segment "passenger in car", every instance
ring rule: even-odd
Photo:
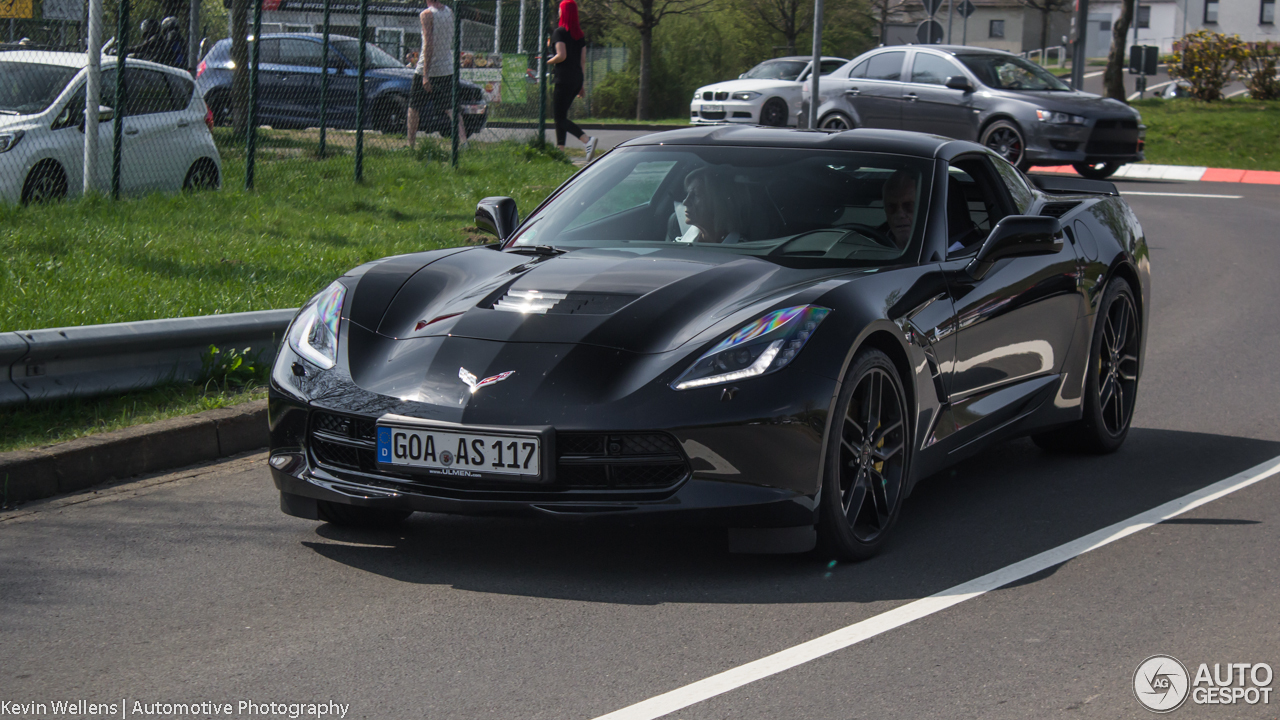
[[[712,168],[704,167],[691,172],[686,176],[684,184],[687,195],[684,201],[686,223],[692,227],[681,240],[685,242],[697,241],[711,243],[736,243],[744,240],[741,232],[748,209],[742,199],[743,192],[738,189],[733,179]]]
[[[910,241],[916,213],[918,178],[914,172],[904,169],[900,169],[891,174],[884,184],[882,191],[889,234],[899,248],[906,248]]]

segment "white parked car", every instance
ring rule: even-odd
[[[790,56],[765,61],[735,79],[706,86],[696,90],[691,106],[691,123],[698,124],[731,122],[781,127],[796,125],[802,84],[809,78],[809,69],[812,58],[805,56]],[[823,57],[820,62],[822,75],[826,75],[845,64],[847,60],[835,57]]]
[[[84,119],[87,54],[40,51],[0,52],[0,202],[34,202],[78,196],[83,192]],[[128,97],[122,135],[121,191],[130,194],[187,188],[215,188],[221,185],[221,160],[210,131],[207,109],[188,72],[159,64],[129,59],[126,68]],[[102,58],[102,89],[96,186],[104,193],[111,189],[116,58]]]

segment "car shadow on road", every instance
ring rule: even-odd
[[[477,592],[624,604],[874,602],[927,596],[1052,548],[1199,489],[1280,455],[1280,442],[1187,432],[1134,428],[1122,450],[1111,456],[1081,456],[1043,453],[1027,439],[1007,442],[921,483],[904,506],[902,517],[884,554],[857,564],[836,563],[823,553],[769,556],[729,554],[724,530],[707,528],[633,526],[622,523],[567,524],[548,520],[468,517],[417,514],[395,531],[359,531],[322,524],[307,546],[329,560],[407,583],[442,584]],[[1249,532],[1252,522],[1246,518],[1217,518],[1218,532]],[[1053,575],[1053,568],[1019,582],[1025,584]]]

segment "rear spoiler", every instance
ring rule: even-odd
[[[1118,196],[1119,192],[1113,182],[1101,180],[1093,180],[1069,176],[1036,174],[1028,176],[1034,185],[1044,192],[1054,194],[1100,194]]]

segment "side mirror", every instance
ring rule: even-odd
[[[478,203],[475,213],[475,223],[481,230],[497,236],[500,241],[508,240],[519,224],[519,216],[516,201],[509,197],[488,197],[483,199]]]
[[[963,76],[953,76],[948,78],[945,84],[947,88],[959,90],[966,92],[970,92],[974,90],[973,86],[967,78]]]
[[[99,122],[108,122],[114,119],[114,108],[100,105],[99,110]]]
[[[969,274],[976,279],[981,279],[997,261],[1004,258],[1053,254],[1062,250],[1061,225],[1057,218],[1040,216],[1007,216],[998,223],[983,243],[977,254],[967,267]]]

